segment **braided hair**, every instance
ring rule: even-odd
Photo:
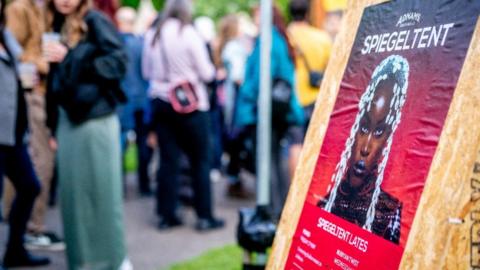
[[[359,111],[350,132],[350,135],[345,144],[345,150],[342,152],[341,159],[336,167],[327,191],[330,195],[324,209],[329,212],[332,210],[339,186],[347,169],[347,163],[351,156],[356,134],[359,128],[360,121],[366,112],[371,110],[374,96],[380,82],[387,80],[394,80],[393,92],[393,96],[389,105],[389,110],[386,119],[386,124],[391,127],[391,132],[387,140],[387,145],[382,151],[381,161],[377,169],[377,177],[375,183],[375,188],[373,193],[372,200],[369,206],[365,223],[362,227],[370,232],[375,215],[375,209],[380,193],[380,187],[382,183],[385,169],[392,144],[394,134],[401,120],[402,113],[401,112],[405,103],[408,86],[409,66],[408,61],[400,55],[391,55],[382,61],[375,69],[370,82],[362,96],[359,103]]]

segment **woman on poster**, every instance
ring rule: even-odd
[[[401,112],[406,99],[408,84],[409,65],[406,59],[397,55],[392,55],[383,60],[375,69],[370,82],[359,103],[359,111],[350,132],[350,136],[347,140],[339,162],[333,175],[326,197],[318,202],[318,206],[329,212],[361,227],[394,243],[399,244],[402,202],[386,192],[381,187],[385,170],[393,140],[393,136],[401,120]]]

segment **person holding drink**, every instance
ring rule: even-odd
[[[51,143],[58,142],[57,154],[59,191],[68,265],[69,270],[88,269],[121,270],[132,269],[125,246],[122,203],[122,181],[120,135],[120,127],[116,111],[118,104],[126,102],[126,97],[120,86],[120,82],[126,74],[127,58],[121,38],[111,21],[101,13],[93,9],[91,0],[47,0],[47,30],[61,34],[60,42],[51,39],[44,44],[45,57],[51,63],[47,93],[48,124],[55,133]]]
[[[27,108],[23,89],[19,80],[19,75],[17,71],[17,58],[23,53],[15,38],[5,29],[4,10],[6,0],[0,0],[0,108],[0,121],[2,125],[0,132],[0,180],[6,174],[11,180],[16,192],[16,196],[11,208],[9,219],[9,233],[7,245],[3,261],[3,266],[8,267],[27,266],[31,267],[45,265],[50,262],[48,258],[33,256],[24,248],[24,236],[27,224],[35,199],[40,191],[40,184],[34,171],[26,145],[26,132],[28,123],[27,116]]]
[[[49,64],[42,50],[42,36],[45,30],[42,1],[22,0],[13,0],[6,8],[6,25],[18,41],[23,49],[18,67],[22,87],[27,91],[26,96],[29,123],[30,139],[28,146],[31,152],[34,168],[42,186],[41,192],[35,202],[31,217],[27,228],[26,247],[33,249],[62,250],[64,245],[55,233],[46,231],[45,220],[51,183],[53,177],[55,152],[49,145],[51,133],[46,124],[46,106],[45,102],[46,86],[46,78],[49,71]],[[13,188],[8,184],[5,193],[5,208],[7,213],[13,197]]]

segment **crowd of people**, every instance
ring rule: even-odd
[[[242,199],[251,198],[254,191],[246,188],[240,173],[243,169],[255,174],[256,132],[260,78],[260,43],[258,30],[260,22],[259,7],[253,7],[250,17],[244,14],[229,14],[219,20],[218,25],[207,17],[193,18],[193,0],[168,0],[160,13],[149,21],[149,27],[139,32],[135,26],[139,16],[134,9],[98,0],[95,4],[90,0],[13,0],[7,5],[6,0],[0,2],[0,105],[4,108],[0,114],[0,179],[5,175],[2,203],[3,215],[10,225],[8,241],[3,261],[4,267],[49,265],[49,258],[33,255],[27,250],[44,247],[60,250],[65,246],[69,269],[132,269],[125,245],[123,214],[123,178],[122,159],[133,131],[137,148],[138,166],[138,191],[141,196],[155,195],[159,231],[183,225],[180,209],[180,176],[185,173],[184,160],[188,161],[189,185],[193,191],[191,201],[197,217],[195,229],[200,232],[223,228],[225,221],[215,215],[211,179],[216,174],[224,175],[227,180],[227,195]],[[273,8],[271,65],[272,91],[272,175],[271,206],[276,217],[280,215],[320,85],[330,55],[332,36],[308,23],[310,0],[290,0],[289,9],[292,21],[289,25],[278,7]],[[64,231],[64,241],[45,227],[45,217],[51,190],[57,186]],[[155,185],[151,179],[149,169],[155,151],[159,152]],[[289,169],[282,166],[284,157],[288,157]]]

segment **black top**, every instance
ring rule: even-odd
[[[107,17],[98,11],[90,10],[84,19],[88,29],[86,35],[74,48],[70,49],[63,62],[52,68],[47,89],[47,109],[48,117],[47,124],[54,132],[58,121],[58,104],[66,111],[71,123],[80,124],[87,120],[114,113],[118,103],[125,102],[126,98],[120,87],[120,80],[125,76],[127,58],[120,35]],[[60,31],[63,21],[58,18],[58,24],[54,26],[56,31]]]
[[[391,242],[398,244],[400,239],[400,228],[402,204],[399,200],[380,189],[380,192],[376,206],[374,215],[375,215],[371,228],[373,233]],[[371,202],[374,190],[374,185],[361,194],[347,191],[349,187],[344,187],[347,185],[344,181],[339,187],[331,211],[331,213],[344,219],[361,227],[365,225],[367,212]],[[329,195],[324,199],[319,201],[317,206],[324,208],[330,195]]]

